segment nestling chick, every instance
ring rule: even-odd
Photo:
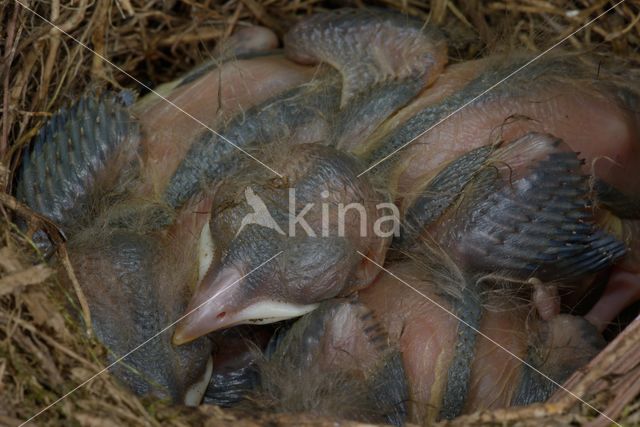
[[[203,231],[201,243],[214,256],[201,262],[210,262],[202,271],[206,272],[189,307],[189,311],[195,310],[179,324],[174,337],[175,343],[184,343],[212,331],[244,323],[268,323],[302,315],[314,309],[323,300],[350,294],[370,284],[379,270],[371,263],[362,261],[359,251],[382,263],[394,229],[393,205],[368,180],[357,179],[356,175],[361,165],[355,158],[331,148],[316,144],[273,147],[273,158],[265,152],[266,158],[283,174],[283,178],[273,178],[268,172],[250,165],[225,181],[216,192],[208,226]],[[276,255],[272,262],[263,264]]]
[[[278,412],[303,412],[342,419],[349,419],[373,423],[404,424],[407,413],[408,389],[399,349],[394,343],[390,344],[384,328],[377,321],[374,314],[356,299],[336,299],[322,303],[318,309],[296,321],[290,329],[281,330],[272,341],[271,349],[260,364],[260,385],[249,396],[251,406]]]
[[[361,302],[370,309],[388,331],[391,344],[399,345],[410,392],[410,420],[428,424],[440,418],[449,418],[472,411],[526,404],[546,399],[555,389],[554,384],[516,359],[515,355],[555,381],[560,383],[597,353],[604,343],[595,328],[582,318],[556,313],[545,321],[529,305],[512,301],[499,294],[489,295],[482,303],[479,295],[466,295],[461,299],[452,298],[444,288],[443,275],[435,275],[431,268],[412,261],[390,266],[391,274],[382,274],[373,285],[360,293]],[[475,322],[457,320],[451,313],[458,315],[460,319],[471,317],[460,313],[461,307],[468,306],[481,307]],[[447,280],[460,280],[455,268],[448,273]]]

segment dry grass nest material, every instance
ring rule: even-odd
[[[522,48],[541,53],[616,3],[597,0],[501,0],[491,1],[435,0],[428,2],[413,0],[360,1],[276,0],[152,0],[78,0],[60,1],[18,0],[41,16],[34,14],[14,0],[0,2],[0,208],[0,425],[18,425],[102,369],[104,349],[84,333],[77,319],[71,318],[69,307],[81,305],[72,287],[65,287],[12,221],[19,215],[34,223],[43,222],[10,197],[13,171],[20,160],[19,153],[53,111],[87,90],[107,87],[140,89],[127,73],[151,87],[170,80],[211,56],[213,49],[239,27],[257,23],[275,29],[280,35],[300,17],[316,11],[347,5],[359,7],[371,4],[400,10],[442,26],[453,41],[450,50],[452,61],[469,59],[494,50]],[[638,320],[615,339],[603,353],[568,382],[574,396],[560,392],[550,402],[529,407],[472,414],[443,424],[450,425],[601,425],[609,422],[575,397],[580,397],[626,425],[640,425],[640,326]],[[102,374],[36,419],[38,425],[76,424],[90,426],[147,425],[182,426],[196,424],[223,425],[324,425],[328,420],[282,415],[257,415],[247,418],[209,406],[189,411],[134,397],[107,375]],[[565,49],[587,49],[621,57],[640,65],[640,0],[628,0],[562,44]],[[44,18],[55,23],[76,40],[53,28]],[[99,56],[88,51],[81,43],[91,47]],[[105,57],[119,69],[101,59]]]

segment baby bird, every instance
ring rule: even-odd
[[[409,421],[429,424],[439,419],[449,419],[464,413],[543,401],[558,387],[551,380],[561,384],[573,372],[587,363],[605,344],[594,326],[581,317],[559,314],[559,305],[550,312],[544,304],[532,305],[515,300],[496,291],[482,298],[477,294],[466,294],[458,301],[448,293],[447,287],[454,286],[461,276],[455,265],[443,268],[445,261],[437,268],[414,261],[406,261],[391,266],[388,273],[381,274],[374,284],[360,293],[361,302],[371,310],[388,332],[389,342],[400,349],[409,389]],[[453,316],[460,306],[479,308],[478,322],[464,324]],[[541,311],[546,312],[546,318],[540,315]]]
[[[370,143],[352,151],[358,156],[367,159],[374,168],[366,172],[386,175],[406,222],[403,233],[396,246],[405,252],[412,233],[423,233],[421,242],[434,240],[444,244],[461,265],[478,273],[506,275],[517,281],[534,278],[559,282],[581,291],[590,288],[594,272],[611,269],[608,303],[600,306],[591,319],[601,329],[625,306],[636,300],[634,289],[639,287],[637,190],[640,182],[629,173],[640,160],[637,144],[639,132],[637,83],[627,70],[600,68],[595,62],[569,54],[555,54],[540,59],[513,73],[526,62],[526,57],[507,60],[492,57],[450,66],[430,89],[378,128]],[[550,158],[524,161],[531,152],[526,142],[546,139],[558,141],[558,154],[549,153]],[[502,189],[493,187],[490,168],[501,174]],[[508,153],[510,143],[520,148],[511,150],[510,159],[492,157],[500,152]],[[524,187],[507,190],[517,179],[519,186],[532,186],[519,196]],[[546,228],[554,214],[559,228]],[[468,239],[467,227],[475,228],[476,238]],[[392,153],[392,157],[379,164],[375,162]]]
[[[176,105],[160,101],[154,93],[128,109],[114,98],[87,99],[54,117],[26,158],[18,183],[18,197],[59,224],[69,237],[69,252],[93,311],[96,333],[116,358],[185,314],[171,340],[164,335],[126,358],[115,373],[137,393],[155,393],[188,404],[199,403],[212,371],[210,341],[203,335],[240,324],[270,323],[303,315],[262,364],[261,401],[288,403],[283,410],[311,410],[309,397],[321,395],[337,415],[373,422],[403,422],[409,392],[411,419],[433,421],[477,408],[529,403],[547,397],[549,385],[510,361],[496,381],[481,360],[494,353],[475,334],[478,328],[558,382],[585,361],[566,349],[576,345],[586,358],[598,350],[597,334],[584,319],[558,314],[557,306],[535,299],[555,289],[546,282],[588,283],[592,274],[616,263],[607,304],[598,304],[587,316],[600,330],[632,298],[617,291],[638,284],[636,180],[626,172],[637,163],[637,97],[616,74],[604,84],[571,56],[556,56],[535,63],[481,100],[472,99],[523,63],[526,58],[503,64],[492,58],[446,68],[446,43],[437,32],[401,15],[371,10],[347,10],[317,15],[302,21],[285,36],[285,56],[273,54],[206,65],[158,91]],[[439,265],[456,267],[445,284],[409,263],[400,265],[423,291],[459,317],[447,319],[378,276],[400,216],[391,201],[397,200],[404,222],[394,247],[430,263],[435,250]],[[513,307],[491,293],[504,281],[534,284],[538,293],[531,297],[537,312],[529,323],[529,308]],[[285,384],[309,369],[332,374],[309,385],[309,396],[288,395]],[[374,312],[389,333],[367,338],[369,311]],[[467,108],[426,134],[421,133],[468,102]],[[271,171],[234,150],[238,147],[262,161]],[[339,300],[366,288],[358,302]],[[397,292],[397,305],[389,306],[387,290]],[[379,167],[374,162],[392,153],[394,158]],[[221,132],[203,131],[194,119]],[[495,401],[486,401],[486,390],[495,390]],[[337,405],[357,397],[351,409]],[[416,143],[394,153],[414,137]],[[367,163],[378,168],[367,176]],[[338,348],[350,357],[332,355]],[[273,46],[269,37],[258,46]],[[387,345],[376,346],[382,335]]]
[[[336,299],[321,303],[318,309],[295,322],[291,327],[280,329],[272,340],[264,358],[259,362],[260,382],[257,388],[248,395],[248,406],[278,412],[301,412],[339,419],[349,419],[364,422],[403,425],[406,419],[409,394],[399,346],[389,341],[385,329],[377,321],[374,313],[355,298],[347,299]]]
[[[591,172],[572,151],[590,146],[590,142],[571,133],[572,123],[558,119],[556,99],[544,97],[549,88],[575,67],[575,81],[589,79],[589,74],[569,57],[556,57],[538,65],[482,102],[470,103],[469,110],[478,112],[461,125],[469,132],[446,134],[439,139],[428,134],[391,161],[375,174],[400,205],[405,221],[402,235],[394,245],[403,252],[414,252],[425,240],[442,248],[465,273],[458,290],[474,301],[472,286],[493,277],[523,284],[531,279],[574,284],[619,261],[630,247],[616,234],[608,234],[590,208],[594,201],[587,178]],[[232,120],[227,130],[247,147],[285,140],[298,144],[327,139],[327,143],[367,161],[386,155],[471,99],[515,67],[500,65],[492,58],[452,67],[442,73],[444,42],[434,33],[416,32],[411,23],[402,28],[401,18],[367,12],[351,11],[316,16],[300,23],[285,38],[287,56],[303,63],[330,63],[340,72],[340,79],[325,68],[316,84],[304,85],[265,103]],[[322,244],[312,251],[298,250],[298,243],[284,238],[287,222],[263,213],[285,212],[283,201],[279,209],[262,200],[263,193],[271,201],[272,189],[256,191],[244,177],[256,175],[237,172],[243,161],[231,158],[210,140],[204,140],[191,149],[170,182],[166,195],[171,205],[178,206],[197,193],[204,194],[203,183],[226,194],[226,174],[236,183],[233,200],[216,198],[208,230],[203,231],[204,253],[215,253],[213,261],[204,260],[202,284],[190,305],[190,315],[179,326],[173,339],[178,344],[215,330],[243,323],[270,322],[300,315],[314,309],[321,300],[350,293],[365,286],[362,282],[347,284],[355,262],[343,251]],[[586,105],[606,105],[611,117],[628,126],[629,116],[615,99],[606,100],[606,87],[580,87]],[[291,267],[261,265],[285,248],[293,248],[300,256],[300,263],[310,275],[291,281]],[[451,308],[466,322],[480,322],[481,311],[456,299]],[[540,93],[517,91],[532,74]],[[577,124],[587,112],[570,108],[570,99],[565,106],[576,115],[572,121]],[[246,206],[229,219],[225,213],[229,206]],[[586,161],[594,160],[599,152],[587,150]],[[383,263],[385,250],[375,250],[378,262]],[[249,225],[260,232],[245,238]],[[306,284],[312,277],[315,284],[312,293]],[[611,152],[624,149],[622,145],[606,148]],[[348,23],[357,29],[345,36]],[[361,68],[366,70],[361,80],[355,78]],[[492,131],[501,136],[493,144]],[[363,41],[380,40],[380,46]],[[313,264],[306,254],[314,252]],[[542,131],[568,138],[563,140]],[[343,274],[334,276],[334,267]],[[471,348],[475,338],[468,336]],[[521,118],[537,115],[529,121]],[[484,285],[475,290],[482,294]],[[388,38],[374,36],[388,33]]]
[[[71,261],[90,308],[95,334],[109,351],[108,362],[115,361],[126,355],[111,371],[137,394],[153,394],[177,403],[196,405],[200,403],[212,373],[211,344],[205,337],[181,348],[171,344],[171,333],[163,333],[183,314],[197,278],[197,240],[204,221],[190,210],[176,211],[159,198],[171,174],[197,134],[194,117],[210,124],[211,100],[216,98],[228,103],[220,106],[217,111],[229,114],[308,78],[305,69],[278,58],[234,61],[236,54],[255,55],[257,50],[273,47],[274,35],[265,29],[241,31],[232,37],[223,57],[156,91],[132,106],[129,95],[84,96],[76,104],[55,114],[42,130],[26,152],[17,179],[17,197],[56,223],[68,238],[67,247]],[[266,72],[261,79],[250,82],[232,75],[258,71]],[[45,248],[50,244],[43,233],[35,236]],[[157,97],[158,93],[169,99],[173,106]],[[219,73],[225,78],[224,85],[220,85]]]
[[[259,382],[239,406],[287,412],[308,412],[330,417],[376,423],[387,422],[396,425],[412,422],[427,425],[465,413],[544,401],[577,369],[583,366],[602,349],[605,343],[595,327],[582,317],[560,314],[560,306],[549,287],[537,286],[531,304],[497,291],[484,296],[469,294],[454,298],[447,289],[463,278],[456,266],[443,259],[440,264],[426,265],[416,261],[405,261],[394,264],[356,297],[326,301],[291,325],[279,328],[258,364]],[[479,313],[477,323],[462,323],[455,315],[462,305]]]
[[[339,146],[348,143],[356,146],[365,141],[380,123],[400,109],[436,78],[446,63],[446,44],[442,36],[435,30],[414,19],[390,11],[361,9],[340,9],[315,15],[302,20],[289,31],[284,39],[285,55],[294,61],[289,63],[295,70],[302,68],[300,64],[319,64],[318,67],[307,67],[307,73],[316,73],[313,79],[255,105],[223,124],[220,134],[238,146],[248,150],[280,140],[302,143],[325,141],[328,145]],[[172,205],[178,208],[196,194],[203,192],[237,167],[240,156],[217,135],[204,134],[189,151],[171,179],[164,198]]]
[[[322,206],[356,203],[367,213],[369,233],[379,219],[370,207],[387,200],[371,190],[371,183],[356,176],[357,164],[338,151],[299,151],[294,145],[317,143],[337,147],[344,141],[357,145],[356,139],[363,140],[387,117],[395,112],[435,78],[446,62],[444,42],[437,32],[424,29],[421,23],[391,12],[363,10],[341,10],[315,16],[301,22],[285,37],[285,54],[302,63],[328,62],[337,70],[320,69],[319,80],[292,90],[233,119],[223,133],[254,153],[267,153],[259,146],[292,146],[287,162],[276,158],[268,165],[275,170],[283,169],[289,182],[278,180],[275,188],[266,177],[239,170],[245,159],[210,138],[199,140],[190,150],[169,183],[165,196],[170,205],[180,207],[193,196],[221,192],[227,199],[215,197],[208,231],[202,231],[217,254],[189,308],[194,311],[179,326],[174,337],[176,343],[186,342],[205,333],[241,323],[271,322],[301,315],[313,309],[323,300],[346,295],[370,283],[378,269],[358,255],[358,250],[382,263],[388,242],[386,230],[375,238],[353,237],[359,226],[347,217],[347,223],[337,218],[348,235],[336,237],[336,225],[320,225],[319,212],[310,209],[317,226],[305,227],[306,234],[323,234],[323,239],[295,237],[286,223],[287,215],[298,218],[298,210],[287,210],[286,193],[295,189],[297,200]],[[282,251],[283,257],[274,260],[274,266],[261,264]],[[265,219],[264,210],[280,215]],[[311,159],[324,166],[312,168]],[[250,222],[264,227],[247,227]],[[342,78],[336,79],[336,70]],[[255,213],[247,210],[249,204]]]
[[[218,187],[213,198],[209,223],[203,230],[201,240],[202,253],[212,254],[201,258],[202,279],[188,309],[190,314],[180,322],[174,335],[174,343],[181,344],[213,331],[244,323],[268,323],[299,316],[316,308],[321,301],[349,294],[371,283],[379,269],[374,264],[363,261],[358,252],[367,254],[370,258],[382,263],[393,232],[393,221],[384,218],[393,215],[393,205],[367,180],[357,179],[356,175],[361,166],[355,158],[319,143],[288,146],[279,144],[262,155],[283,174],[283,178],[273,178],[269,172],[249,164]]]
[[[530,133],[517,140],[503,146],[484,146],[471,151],[445,166],[427,185],[408,211],[403,235],[398,244],[411,248],[431,239],[457,263],[474,282],[487,275],[500,276],[518,281],[525,281],[533,277],[543,281],[567,281],[597,272],[619,260],[625,253],[624,244],[598,227],[590,203],[588,177],[581,172],[582,161],[563,142],[549,135]]]
[[[178,402],[195,406],[201,399],[211,371],[210,344],[205,338],[179,349],[173,346],[168,335],[160,335],[132,353],[128,353],[178,318],[185,308],[190,289],[183,286],[190,274],[183,256],[190,258],[189,239],[183,239],[178,247],[169,245],[177,231],[162,229],[174,219],[174,214],[162,206],[134,197],[129,189],[141,172],[136,160],[140,142],[137,123],[128,113],[125,105],[114,96],[105,95],[101,97],[86,96],[69,109],[58,112],[43,129],[25,156],[18,179],[17,196],[35,210],[56,222],[68,239],[66,244],[70,259],[91,311],[93,327],[97,337],[109,350],[108,361],[114,361],[126,356],[113,370],[114,374],[138,394],[152,394]],[[185,268],[168,268],[170,264]]]

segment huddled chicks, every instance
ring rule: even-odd
[[[72,263],[89,303],[96,333],[115,359],[170,325],[178,324],[141,347],[114,368],[114,374],[140,395],[150,393],[192,406],[206,402],[277,411],[301,411],[374,422],[427,422],[471,411],[541,401],[605,345],[600,333],[617,314],[640,297],[638,256],[639,178],[631,173],[640,163],[639,92],[625,69],[605,70],[579,55],[552,53],[529,64],[531,55],[494,56],[447,66],[447,44],[438,30],[406,16],[383,10],[343,9],[303,18],[284,38],[284,51],[273,50],[277,40],[267,29],[249,28],[233,37],[232,50],[131,105],[115,95],[87,96],[52,118],[26,153],[17,180],[17,197],[59,224],[66,235]],[[590,292],[604,273],[609,279],[603,298],[583,317],[566,314],[561,300]],[[279,327],[245,326],[278,322]]]

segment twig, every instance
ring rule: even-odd
[[[49,33],[49,47],[47,56],[42,73],[42,80],[38,88],[38,93],[37,97],[39,100],[43,100],[48,92],[48,88],[53,74],[53,68],[57,61],[57,54],[60,44],[60,32],[57,27],[52,27]],[[51,5],[51,9],[49,19],[52,23],[58,21],[60,13],[60,4],[59,0],[52,0]]]
[[[14,42],[16,41],[18,11],[21,9],[18,5],[14,5],[13,12],[7,28],[7,36],[3,61],[4,63],[3,100],[3,111],[2,120],[3,124],[2,133],[2,137],[0,141],[0,162],[6,162],[5,156],[8,148],[9,122],[10,117],[9,102],[10,68],[15,52]],[[6,188],[4,184],[0,190],[5,192]],[[1,180],[6,183],[9,180]]]
[[[59,28],[64,32],[68,33],[72,31],[80,25],[84,20],[87,7],[88,0],[80,0],[80,3],[73,14],[63,23],[57,24],[58,29],[54,27],[51,29],[51,33],[60,33]]]
[[[132,17],[135,15],[135,11],[131,4],[130,0],[117,0],[116,2],[126,13],[128,17]]]
[[[98,0],[96,6],[94,17],[97,17],[95,26],[92,32],[93,34],[91,38],[93,45],[94,51],[100,55],[93,55],[91,70],[92,75],[98,78],[107,80],[107,75],[104,66],[104,62],[101,58],[101,56],[106,58],[107,54],[105,45],[106,33],[105,29],[109,21],[109,16],[108,1]]]
[[[85,324],[87,336],[92,337],[91,315],[89,306],[85,296],[75,274],[73,267],[69,259],[68,252],[64,243],[59,243],[57,246],[57,250],[62,264],[75,291],[81,307]]]
[[[640,316],[626,328],[597,356],[583,369],[577,372],[564,384],[578,396],[583,397],[588,394],[594,395],[603,389],[609,389],[614,390],[605,410],[609,417],[618,417],[624,405],[636,397],[636,388],[625,394],[625,386],[618,390],[619,384],[611,385],[608,381],[614,381],[610,378],[621,378],[623,382],[629,379],[628,375],[635,369],[639,369],[640,363],[638,355],[638,350],[640,346]],[[570,396],[558,391],[550,398],[550,402],[560,401]],[[593,425],[601,425],[610,424],[604,418],[598,418]],[[574,398],[573,404],[577,403]]]
[[[10,195],[0,192],[0,203],[12,210],[32,224],[36,224],[40,228],[45,231],[57,249],[61,262],[73,286],[82,310],[87,335],[92,337],[91,317],[90,310],[85,295],[81,288],[69,259],[65,244],[64,243],[65,239],[57,225],[47,218],[33,211],[27,206],[23,204]]]
[[[241,0],[243,4],[247,7],[256,18],[260,22],[266,26],[282,34],[283,30],[281,23],[268,14],[263,5],[259,3],[254,0]]]
[[[99,369],[99,366],[91,362],[70,349],[64,346],[57,340],[49,336],[34,326],[34,325],[19,318],[9,316],[3,313],[0,313],[0,319],[4,319],[4,322],[11,322],[16,324],[22,328],[27,330],[32,333],[37,335],[49,345],[50,345],[62,353],[93,370]]]
[[[158,46],[171,46],[182,43],[190,43],[217,40],[224,34],[223,30],[216,28],[202,28],[190,33],[183,33],[161,38],[158,42]]]
[[[57,24],[50,31],[50,45],[42,77],[43,81],[39,90],[39,98],[43,99],[47,92],[53,73],[53,68],[58,62],[58,57],[57,53],[61,42],[61,32],[70,33],[79,25],[84,21],[88,0],[80,0],[80,3],[73,13],[65,22],[58,24],[56,22],[60,16],[59,9],[60,5],[58,0],[53,0],[50,17],[50,21]]]

